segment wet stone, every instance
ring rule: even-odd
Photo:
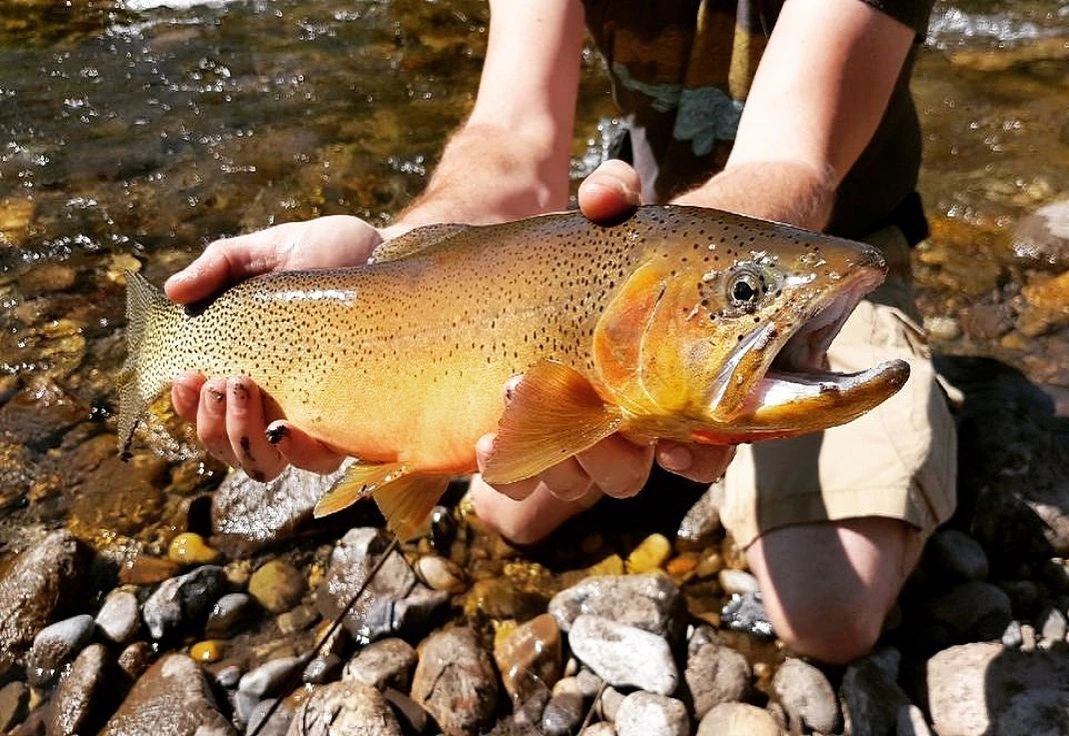
[[[697,736],[781,736],[782,732],[772,715],[767,711],[752,705],[740,703],[725,703],[717,706],[702,718],[697,730]]]
[[[419,645],[419,661],[415,672],[411,694],[412,698],[430,713],[447,736],[476,734],[492,723],[497,704],[496,674],[487,653],[481,649],[472,630],[468,628],[451,628],[433,633]]]
[[[138,585],[153,585],[170,579],[179,572],[181,565],[172,560],[141,554],[122,565],[119,574],[119,580],[121,584]]]
[[[344,625],[357,640],[370,641],[392,635],[420,635],[433,617],[449,600],[449,593],[429,589],[419,581],[399,552],[393,551],[364,593],[361,605],[356,607],[344,618]],[[361,585],[389,542],[388,536],[376,528],[356,528],[347,533],[334,549],[326,578],[317,591],[316,605],[325,619],[335,619]]]
[[[580,725],[585,713],[583,696],[575,692],[562,692],[552,696],[546,705],[541,718],[541,731],[548,736],[562,736],[573,733],[576,728]]]
[[[117,661],[119,667],[132,681],[136,681],[150,666],[154,657],[154,652],[151,645],[144,641],[137,641],[127,646],[120,654]]]
[[[245,730],[247,734],[256,733],[260,736],[285,736],[288,732],[295,712],[293,707],[285,700],[271,711],[277,699],[269,699],[260,702],[254,707],[247,720],[247,726]],[[267,723],[263,723],[270,711],[270,719]]]
[[[342,681],[355,681],[382,690],[388,686],[407,692],[411,681],[411,677],[418,660],[415,649],[402,639],[396,638],[388,638],[371,643],[358,652],[345,666],[342,676]]]
[[[7,680],[21,669],[22,659],[30,648],[37,633],[52,622],[64,603],[76,600],[87,568],[87,555],[84,549],[67,530],[52,533],[18,557],[0,579],[0,682]]]
[[[750,665],[742,654],[726,646],[716,643],[708,643],[699,647],[689,655],[684,676],[693,701],[694,715],[699,719],[715,706],[725,702],[732,702],[740,700],[750,687],[751,671]]]
[[[222,658],[224,650],[224,646],[222,642],[218,640],[208,640],[195,643],[190,648],[190,656],[199,663],[205,664],[209,664],[217,662]]]
[[[200,535],[192,532],[177,534],[168,547],[168,558],[172,561],[182,565],[198,565],[215,564],[220,561],[221,555],[218,551],[210,547]]]
[[[618,736],[648,736],[652,734],[667,736],[687,736],[690,732],[690,723],[684,703],[676,699],[643,691],[639,691],[626,696],[616,712],[615,729]]]
[[[117,590],[109,594],[97,615],[95,622],[97,628],[105,638],[117,644],[124,644],[132,640],[137,634],[140,627],[140,608],[136,597],[132,592],[125,590]]]
[[[191,734],[234,734],[233,729],[217,708],[210,686],[201,668],[185,655],[169,655],[158,662],[139,679],[114,716],[110,719],[102,732],[103,736],[187,736]]]
[[[277,614],[291,609],[299,602],[306,590],[306,583],[302,574],[293,566],[283,560],[272,560],[257,569],[251,576],[248,586],[250,594],[269,612]]]
[[[1065,615],[1061,610],[1049,606],[1040,616],[1037,622],[1038,624],[1041,636],[1046,640],[1052,642],[1060,642],[1065,639],[1067,630],[1067,623]]]
[[[310,697],[299,706],[293,716],[288,733],[291,736],[338,736],[345,734],[364,736],[402,736],[402,731],[390,706],[384,697],[372,687],[353,681],[328,684],[314,691]]]
[[[236,665],[229,665],[223,667],[214,673],[215,682],[222,688],[229,690],[236,689],[238,685],[243,672],[240,666]]]
[[[741,595],[732,595],[730,599],[722,609],[721,622],[724,627],[734,631],[741,631],[762,639],[771,639],[775,636],[771,623],[768,619],[759,593],[749,593]]]
[[[663,534],[656,533],[648,536],[629,554],[625,562],[627,571],[632,574],[640,574],[652,572],[663,567],[670,555],[672,550],[671,543]]]
[[[343,660],[336,653],[316,656],[307,666],[302,675],[302,681],[309,684],[323,684],[338,679],[342,671],[344,664]]]
[[[251,596],[245,593],[229,593],[219,598],[213,605],[208,614],[205,630],[206,637],[214,638],[229,638],[242,629],[255,615],[257,608]]]
[[[772,682],[772,689],[778,701],[783,707],[793,728],[805,729],[826,733],[836,732],[840,723],[839,705],[834,690],[825,675],[817,668],[801,659],[788,658],[780,665]]]
[[[494,656],[506,690],[515,703],[527,700],[535,690],[553,687],[562,674],[562,659],[561,636],[557,622],[551,614],[543,614],[519,626],[495,646]]]
[[[92,616],[82,614],[51,625],[40,631],[34,639],[27,661],[26,667],[29,683],[37,687],[45,687],[52,682],[61,666],[75,657],[89,642],[93,634],[94,621]]]
[[[682,634],[685,612],[683,600],[678,588],[666,575],[659,572],[639,575],[591,577],[556,594],[549,604],[549,613],[553,615],[562,630],[568,631],[578,616],[589,613],[675,640]]]
[[[95,733],[118,704],[116,688],[106,680],[108,660],[108,653],[102,644],[93,644],[80,652],[66,676],[61,680],[52,698],[50,719],[48,733],[59,736],[72,736],[82,733]]]
[[[700,549],[710,544],[721,528],[719,512],[723,493],[722,482],[711,484],[707,489],[684,515],[676,535],[677,543],[689,549]]]
[[[935,574],[955,580],[985,580],[988,574],[988,561],[986,553],[977,541],[963,532],[953,529],[936,532],[928,542],[924,552],[925,564],[930,565]]]
[[[286,694],[278,692],[289,681],[293,674],[304,666],[303,658],[295,657],[282,657],[270,660],[251,670],[241,677],[238,687],[239,691],[252,695],[259,699],[266,697]]]
[[[1060,200],[1041,207],[1020,221],[1012,238],[1012,247],[1016,256],[1024,262],[1026,266],[1061,271],[1069,270],[1069,200]]]
[[[288,634],[306,630],[318,621],[321,618],[318,612],[312,605],[299,605],[294,608],[278,616],[276,622],[281,633]]]
[[[142,612],[143,618],[152,637],[158,640],[174,634],[184,628],[194,625],[219,596],[226,584],[226,578],[222,567],[207,565],[195,569],[184,575],[166,580],[145,602]]]
[[[29,712],[30,691],[26,684],[20,681],[15,681],[0,687],[0,732],[6,733],[25,719]]]
[[[597,704],[598,714],[607,721],[614,721],[620,705],[625,697],[621,692],[608,685],[602,692]]]
[[[586,668],[581,668],[574,678],[579,692],[586,698],[593,698],[605,683],[602,679],[590,670]]]
[[[382,694],[391,706],[404,732],[410,734],[423,734],[428,730],[430,719],[426,711],[406,694],[393,688],[386,688]]]
[[[419,558],[415,564],[415,568],[421,579],[430,588],[455,594],[463,593],[468,586],[464,578],[463,571],[453,562],[443,557],[435,555],[428,555]]]
[[[569,637],[569,643],[576,656],[600,677],[613,686],[630,686],[665,695],[673,694],[678,684],[679,676],[666,640],[647,631],[598,616],[584,614],[575,619]]]

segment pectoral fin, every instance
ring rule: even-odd
[[[405,234],[382,243],[375,248],[368,260],[368,264],[379,263],[397,260],[418,252],[449,238],[461,231],[468,229],[469,225],[454,223],[444,223],[418,227]]]
[[[344,509],[382,487],[406,475],[407,471],[403,464],[396,463],[373,465],[355,463],[348,468],[343,478],[326,494],[318,502],[314,511],[314,518],[320,518]]]
[[[388,527],[403,541],[418,535],[447,487],[449,476],[406,475],[373,491],[373,496],[380,510],[387,520]]]
[[[619,429],[623,420],[620,410],[604,402],[587,379],[576,370],[555,362],[541,361],[523,374],[499,423],[494,444],[483,471],[484,478],[491,484],[511,483],[531,477],[575,454],[587,449]]]

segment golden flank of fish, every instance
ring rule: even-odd
[[[149,404],[182,372],[248,376],[268,392],[288,421],[322,442],[359,460],[317,506],[317,516],[330,513],[372,494],[395,531],[406,537],[418,531],[452,475],[476,470],[474,444],[486,432],[498,433],[484,476],[493,484],[526,479],[619,430],[641,443],[663,437],[683,442],[734,443],[801,434],[848,422],[882,402],[902,386],[908,375],[908,365],[895,360],[849,376],[827,372],[825,350],[860,298],[882,281],[886,267],[877,250],[862,244],[708,209],[651,205],[613,226],[598,226],[572,211],[490,226],[439,225],[420,228],[378,247],[369,265],[354,268],[269,274],[241,283],[194,313],[170,303],[141,277],[131,274],[128,289],[128,356],[119,427],[124,452],[128,452],[136,425]],[[506,407],[501,388],[512,375],[524,374]]]

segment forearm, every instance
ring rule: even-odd
[[[829,221],[835,195],[835,177],[830,168],[822,171],[816,167],[803,163],[788,161],[755,161],[731,165],[704,184],[676,198],[675,203],[711,207],[769,220],[786,223],[813,230],[822,230]]]

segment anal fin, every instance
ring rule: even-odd
[[[511,483],[531,477],[575,454],[587,449],[621,428],[623,417],[619,408],[605,403],[585,377],[574,369],[559,363],[543,360],[527,370],[517,385],[499,423],[493,446],[483,471],[483,478],[490,484]]]
[[[319,518],[342,510],[386,485],[406,475],[407,469],[401,463],[391,463],[374,465],[355,463],[347,469],[343,478],[317,502],[314,512],[314,517]]]
[[[387,521],[388,528],[404,541],[416,536],[422,531],[434,507],[438,502],[448,486],[449,476],[412,474],[404,476],[390,483],[382,485],[373,492],[374,499]]]

